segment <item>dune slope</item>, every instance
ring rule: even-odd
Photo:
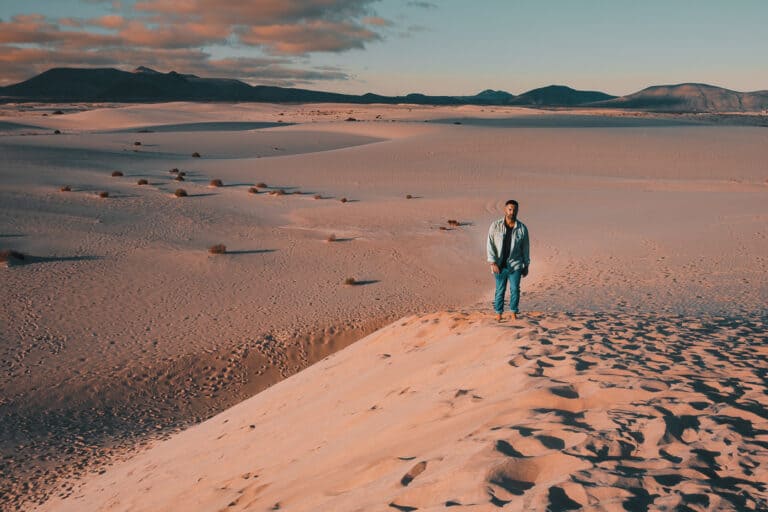
[[[532,314],[522,321],[494,323],[486,313],[456,311],[403,318],[252,398],[86,481],[83,486],[47,503],[41,510],[380,510],[441,510],[450,505],[472,510],[572,510],[644,510],[648,507],[693,510],[759,510],[767,507],[768,412],[764,404],[766,343],[765,318],[688,318],[680,316]]]

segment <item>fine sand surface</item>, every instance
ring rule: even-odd
[[[493,286],[483,251],[487,228],[509,197],[521,201],[520,216],[532,232],[532,271],[523,284],[522,310],[541,313],[518,324],[532,334],[549,322],[570,326],[550,343],[579,346],[598,359],[624,357],[662,342],[645,339],[658,328],[667,342],[687,343],[686,361],[699,365],[667,399],[686,402],[694,373],[714,387],[727,372],[747,376],[736,361],[718,363],[706,347],[720,342],[741,351],[765,380],[765,359],[748,350],[762,350],[768,278],[768,129],[754,126],[723,126],[686,117],[529,111],[518,108],[173,103],[154,105],[2,106],[0,118],[0,248],[23,252],[28,258],[0,270],[4,300],[0,322],[0,500],[11,509],[43,501],[51,493],[69,495],[75,478],[103,471],[103,463],[220,412],[376,330],[402,317],[460,308],[475,320],[478,344],[501,344],[497,326],[487,325],[478,311],[487,311]],[[235,450],[258,467],[283,468],[270,475],[273,489],[295,489],[276,498],[310,510],[318,488],[298,469],[291,477],[288,457],[276,458],[282,444],[266,440],[269,454],[243,437]],[[280,430],[321,442],[304,431],[303,408],[275,387],[238,407],[242,414],[270,418],[263,435]],[[410,418],[403,408],[386,428],[418,427],[421,438],[459,439],[462,430]],[[338,450],[328,464],[374,464],[384,454],[354,438],[350,455]],[[479,430],[498,413],[486,404],[516,399],[513,388],[491,388],[471,420]],[[562,378],[607,383],[613,360],[576,371],[564,367]],[[375,509],[396,496],[378,476],[358,486]],[[353,397],[331,391],[320,422],[332,424]],[[521,421],[536,422],[535,408],[556,408],[545,393],[520,406]],[[475,485],[487,469],[452,459],[453,468],[469,471],[465,485]],[[635,407],[631,392],[625,401],[579,405],[584,411]],[[549,490],[538,481],[523,497],[544,508]],[[447,374],[447,381],[422,382],[434,394],[444,386],[465,387],[460,374]],[[423,371],[396,364],[388,381],[402,382]],[[336,380],[315,366],[308,394]],[[214,436],[197,446],[222,459],[221,475],[240,468],[215,454]],[[222,426],[204,423],[168,441],[175,444],[197,430],[211,436]],[[355,510],[357,491],[325,509]],[[486,365],[497,364],[489,348],[481,354],[450,353],[451,360],[487,356]],[[418,458],[438,448],[413,446],[405,433],[400,441]],[[375,366],[363,357],[350,372],[366,378]],[[724,400],[711,399],[699,416],[715,418]],[[765,446],[757,418],[751,431],[736,432]],[[546,482],[574,481],[569,468],[559,468]],[[213,491],[203,486],[199,506],[177,506],[207,510]],[[610,356],[600,348],[618,332],[625,332]],[[194,500],[193,489],[153,485]],[[651,447],[637,441],[638,458],[652,460]],[[288,382],[310,382],[306,371],[280,385],[301,393]],[[420,508],[446,496],[426,490]],[[406,328],[391,343],[417,343]],[[494,348],[522,354],[519,340]],[[707,318],[706,329],[684,328],[698,317]],[[208,246],[226,244],[227,254],[209,255]],[[598,319],[605,334],[584,335]],[[659,362],[682,372],[675,355]],[[172,167],[186,173],[184,182],[173,181]],[[649,373],[630,360],[626,372]],[[269,185],[254,195],[247,190],[261,181]],[[747,486],[748,495],[759,500],[761,490]],[[740,465],[744,480],[760,481]],[[176,188],[185,188],[189,197],[174,198]],[[165,450],[163,442],[140,457]],[[424,409],[438,412],[438,398]],[[438,361],[429,360],[421,380]],[[269,404],[288,403],[279,413]],[[197,470],[192,459],[178,464]],[[270,196],[277,189],[298,193]],[[327,471],[313,462],[316,476]],[[360,284],[345,287],[348,276]],[[604,500],[624,499],[608,492]],[[750,411],[765,420],[763,409]]]
[[[457,311],[404,318],[223,413],[89,480],[66,500],[53,499],[41,511],[312,510],[442,510],[453,505],[458,510],[676,510],[764,510],[768,505],[768,410],[765,405],[765,322],[740,319],[614,314],[529,314],[525,320],[498,324],[485,313]]]

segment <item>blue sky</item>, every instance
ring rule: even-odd
[[[250,2],[223,0],[136,0],[114,1],[86,0],[0,0],[0,84],[18,82],[52,66],[115,67],[130,69],[143,64],[161,70],[240,78],[250,83],[262,83],[355,93],[405,94],[416,91],[431,94],[473,94],[487,88],[502,89],[517,94],[542,85],[558,84],[621,95],[657,84],[704,82],[739,90],[768,90],[768,0],[589,1],[446,0],[442,1],[376,0],[262,0]]]

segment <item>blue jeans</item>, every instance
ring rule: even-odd
[[[504,300],[508,281],[510,286],[510,311],[517,313],[518,309],[520,290],[521,270],[511,271],[507,267],[498,274],[494,274],[496,282],[496,287],[494,301],[494,309],[497,314],[502,314],[504,307]]]

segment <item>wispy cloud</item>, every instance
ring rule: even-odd
[[[226,75],[261,83],[307,83],[318,80],[343,80],[349,77],[343,70],[312,68],[306,56],[320,52],[340,52],[363,48],[370,43],[382,40],[382,30],[390,26],[392,22],[378,16],[372,6],[376,0],[260,0],[256,3],[237,0],[140,0],[131,5],[113,1],[87,0],[91,3],[103,3],[109,10],[104,15],[88,19],[72,17],[53,19],[39,13],[17,15],[7,21],[0,20],[0,83],[7,84],[22,80],[53,66],[108,66],[126,68],[142,65],[204,75]],[[207,48],[234,47],[238,54],[248,53],[257,56],[215,59]]]

